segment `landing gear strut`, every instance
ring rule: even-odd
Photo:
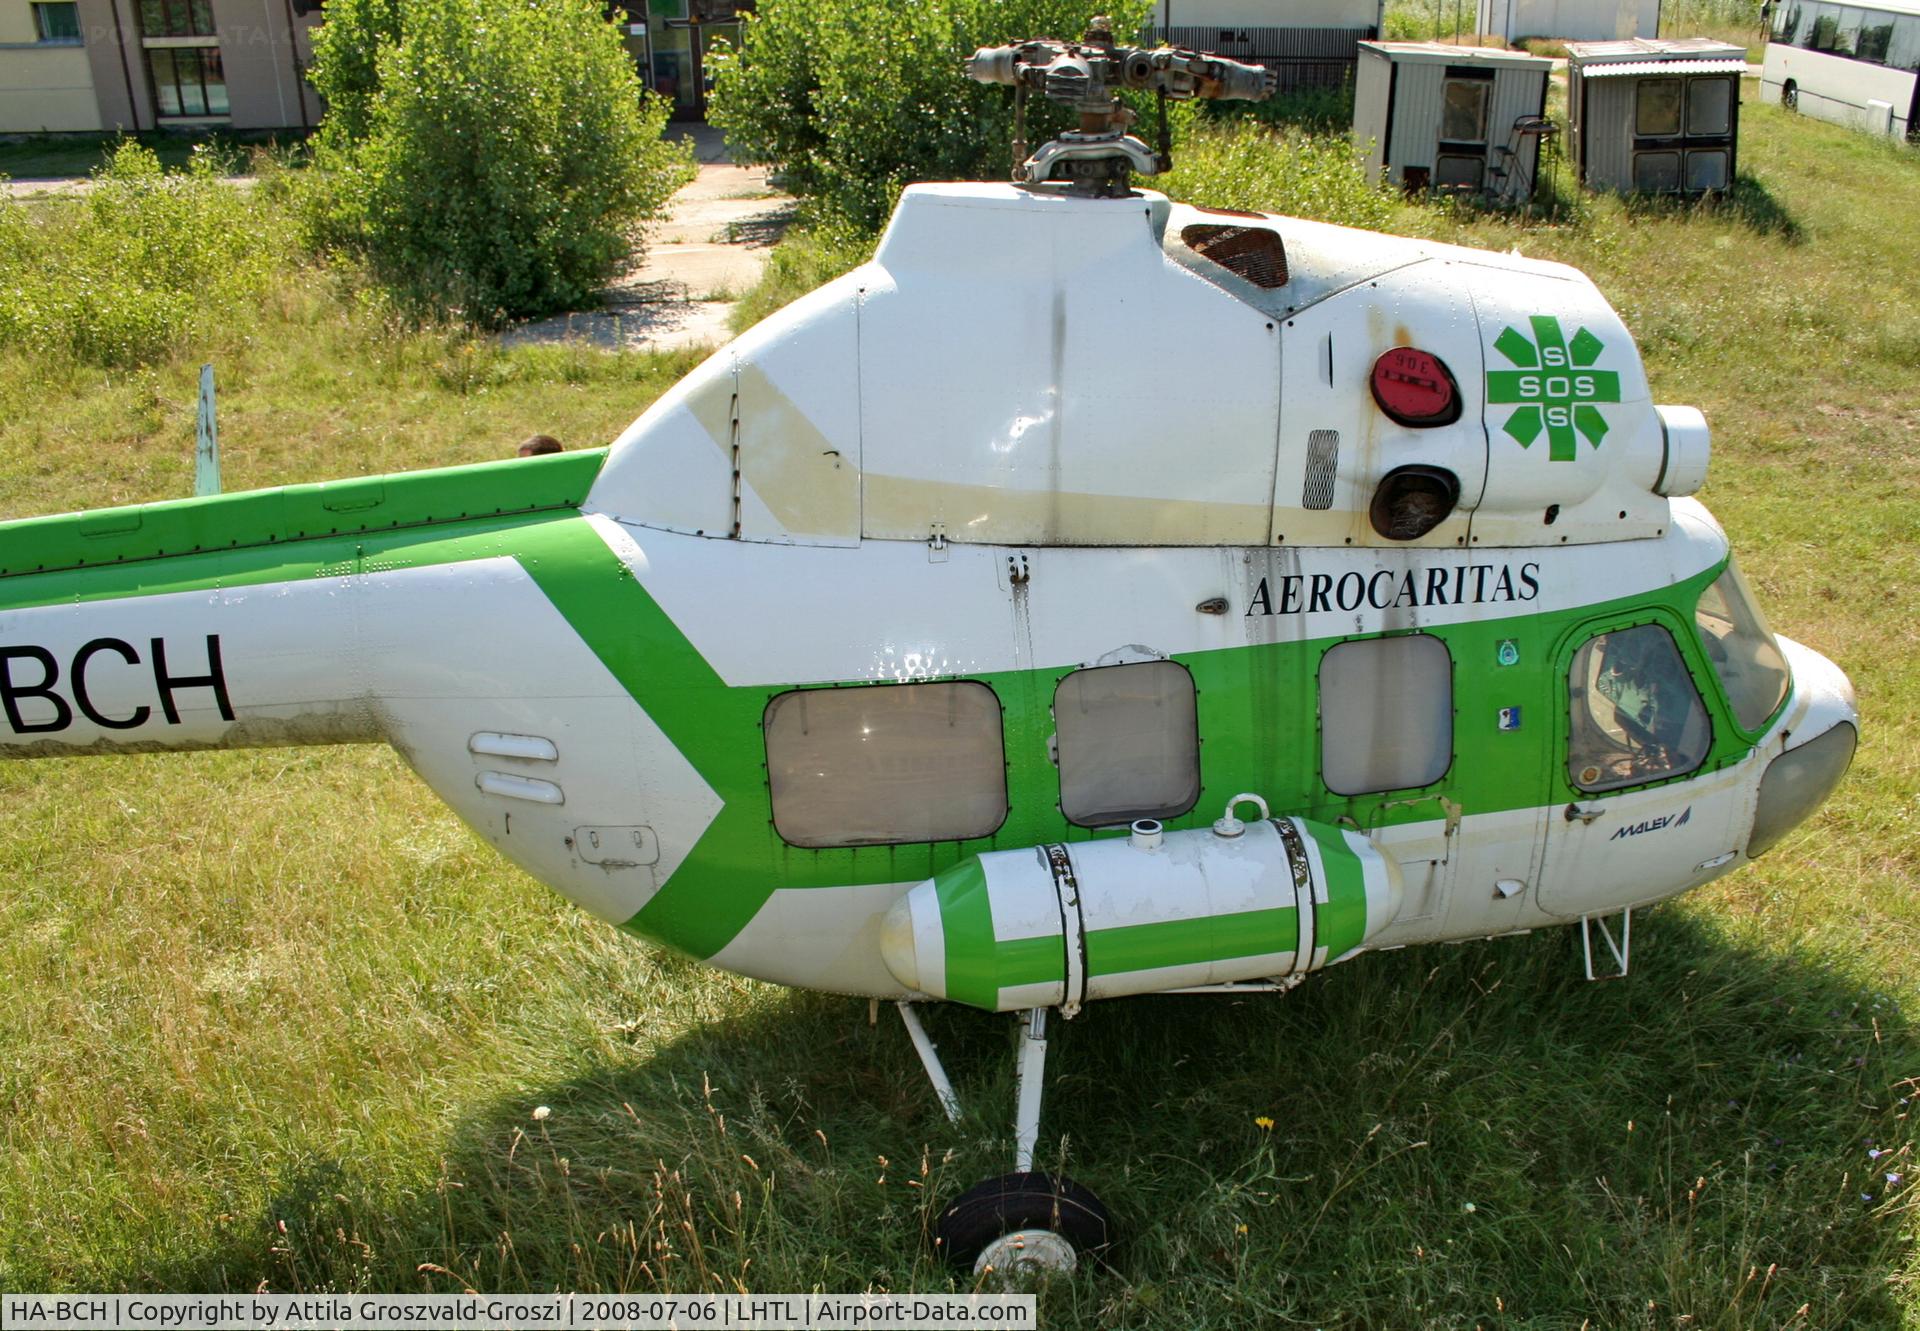
[[[1081,1253],[1096,1254],[1112,1243],[1113,1226],[1106,1208],[1090,1191],[1066,1177],[1033,1170],[1044,1086],[1047,1009],[1034,1007],[1020,1014],[1016,1063],[1015,1172],[981,1182],[960,1195],[943,1210],[935,1225],[935,1246],[953,1265],[972,1269],[976,1276],[996,1275],[1003,1278],[1073,1271]],[[949,1119],[958,1120],[958,1103],[936,1051],[908,1002],[898,1004],[910,1035]]]

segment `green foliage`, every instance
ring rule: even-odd
[[[325,10],[325,21],[312,34],[314,58],[309,78],[328,106],[323,132],[336,142],[350,143],[366,139],[371,129],[373,108],[380,85],[378,62],[383,49],[400,41],[404,0],[332,0]]]
[[[485,0],[352,0],[337,13],[330,7],[327,28],[342,24],[319,47],[316,82],[336,103],[323,127],[319,164],[327,176],[313,207],[316,239],[362,257],[374,279],[412,310],[485,324],[577,307],[589,299],[633,252],[638,224],[661,215],[669,195],[691,176],[690,154],[661,140],[668,107],[643,91],[619,36],[593,0],[538,0],[504,7]]]
[[[128,140],[117,147],[85,195],[31,206],[9,199],[0,202],[0,345],[21,346],[101,365],[126,366],[149,362],[209,336],[259,298],[288,243],[290,227],[267,197],[255,197],[218,179],[227,165],[215,152],[197,149],[186,172],[164,172],[153,151]]]
[[[1154,179],[1153,186],[1175,199],[1203,206],[1285,214],[1374,229],[1384,227],[1394,215],[1396,204],[1392,193],[1370,184],[1348,138],[1316,136],[1294,129],[1273,130],[1252,119],[1222,127],[1198,126],[1176,145],[1174,171]]]
[[[902,186],[915,181],[1006,178],[1010,164],[1012,91],[968,81],[962,63],[976,48],[1039,36],[1078,37],[1094,13],[1111,13],[1115,35],[1135,32],[1147,13],[1144,0],[1108,5],[1092,0],[932,0],[909,4],[885,0],[765,0],[743,26],[742,48],[715,58],[716,80],[710,119],[723,129],[738,159],[776,164],[786,187],[811,201],[817,213],[877,230]],[[1029,136],[1036,144],[1064,125],[1059,110],[1034,99],[1029,108]]]

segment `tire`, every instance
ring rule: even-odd
[[[1090,1191],[1068,1178],[1034,1172],[1010,1174],[982,1182],[960,1195],[943,1210],[935,1224],[935,1246],[940,1255],[957,1267],[971,1268],[983,1249],[1002,1236],[1019,1230],[1046,1229],[1066,1240],[1078,1253],[1098,1255],[1110,1247],[1113,1240],[1113,1226],[1107,1209]]]
[[[1783,84],[1781,94],[1781,106],[1788,111],[1797,111],[1798,101],[1797,83],[1793,80],[1788,80]]]

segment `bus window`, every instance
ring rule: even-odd
[[[1701,594],[1695,617],[1710,661],[1725,690],[1738,724],[1748,731],[1758,730],[1785,697],[1790,676],[1783,656],[1745,582],[1731,562],[1721,576]]]
[[[1682,775],[1695,770],[1705,758],[1711,737],[1707,713],[1670,633],[1660,625],[1646,624],[1595,635],[1576,652],[1569,675],[1570,708],[1569,773],[1572,784],[1585,791],[1604,791]]]
[[[1910,72],[1920,69],[1920,16],[1910,15],[1892,15],[1893,30],[1885,60],[1889,67]]]

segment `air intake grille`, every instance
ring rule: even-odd
[[[1194,252],[1262,288],[1273,289],[1286,285],[1289,275],[1283,244],[1277,232],[1269,228],[1228,225],[1196,224],[1181,229],[1181,240]]]
[[[1339,431],[1322,429],[1310,431],[1302,504],[1307,510],[1325,510],[1331,507],[1338,460]]]

